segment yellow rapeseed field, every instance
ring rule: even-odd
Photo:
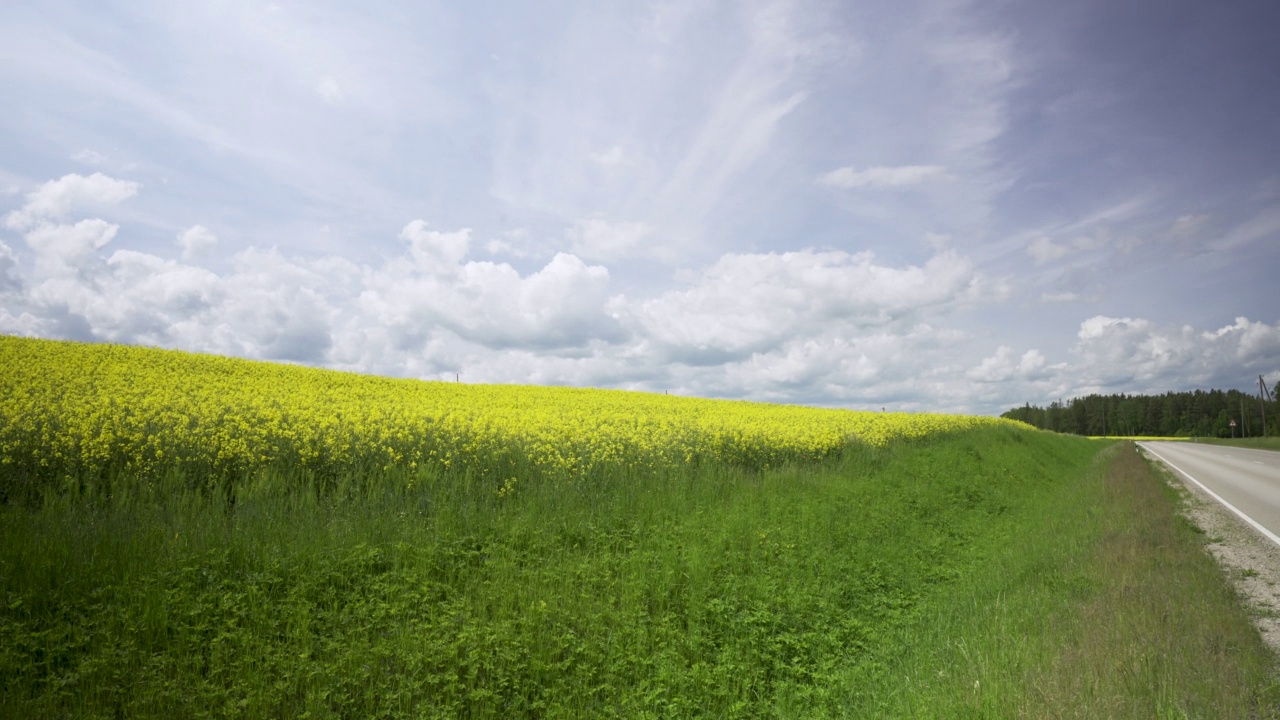
[[[641,469],[714,460],[766,468],[783,462],[827,457],[852,440],[879,446],[898,440],[1011,420],[965,416],[846,411],[761,403],[686,398],[624,391],[505,385],[476,385],[396,379],[131,346],[76,343],[0,336],[0,473],[35,478],[81,477],[109,470],[145,475],[173,467],[220,476],[285,465],[324,474],[394,467],[493,470],[508,475],[521,469],[580,475],[604,464]]]

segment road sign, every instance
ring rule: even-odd
[[[1232,418],[1229,422],[1229,426],[1233,428],[1237,427],[1237,422],[1233,419]]]

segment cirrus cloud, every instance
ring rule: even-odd
[[[848,189],[874,187],[900,187],[916,185],[945,176],[946,168],[938,165],[908,165],[892,167],[876,166],[857,171],[851,166],[841,167],[824,174],[818,180],[819,184]]]

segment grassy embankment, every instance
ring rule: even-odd
[[[1173,514],[1171,496],[1127,444],[1103,452],[1079,439],[995,430],[848,457],[833,467],[758,474],[711,468],[690,476],[541,489],[499,500],[471,493],[458,478],[405,490],[395,479],[327,497],[282,490],[267,479],[238,493],[234,507],[216,497],[187,494],[51,502],[39,510],[7,507],[0,518],[0,668],[6,687],[0,714],[16,717],[141,716],[511,716],[1274,717],[1279,700],[1267,653],[1191,528]]]
[[[1173,512],[1175,499],[1129,444],[1101,443],[1003,425],[872,447],[854,443],[823,461],[762,470],[714,462],[642,471],[600,468],[592,475],[499,486],[476,469],[402,468],[339,477],[321,489],[303,471],[263,470],[223,485],[196,487],[175,473],[137,483],[126,475],[49,487],[38,502],[12,500],[0,509],[0,712],[3,717],[1133,717],[1280,717],[1273,662],[1193,529]]]

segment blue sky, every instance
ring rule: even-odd
[[[1271,35],[1280,17],[1273,3],[860,1],[500,2],[16,2],[0,21],[0,211],[0,333],[135,343],[429,379],[597,386],[850,407],[985,413],[1092,392],[1157,392],[1280,381],[1280,137],[1280,52]]]

